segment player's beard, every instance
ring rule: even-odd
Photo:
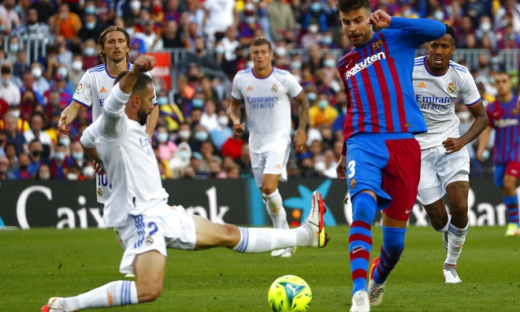
[[[144,109],[140,109],[137,114],[138,120],[138,121],[141,125],[145,125],[147,120],[147,118],[150,113],[151,112],[148,112]]]

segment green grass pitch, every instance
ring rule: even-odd
[[[290,259],[271,258],[269,254],[240,254],[224,249],[192,252],[169,250],[163,293],[155,303],[102,310],[109,311],[268,311],[267,292],[271,283],[279,276],[293,274],[304,278],[310,285],[313,295],[310,311],[346,311],[350,310],[351,286],[347,247],[348,226],[328,228],[331,239],[329,246],[323,249],[299,248],[297,253]],[[430,228],[410,227],[407,234],[405,250],[402,259],[390,276],[382,305],[372,311],[448,312],[453,311],[520,311],[520,237],[504,238],[505,227],[487,227],[471,228],[460,260],[458,272],[464,283],[456,285],[445,285],[442,279],[442,264],[445,258],[441,235]],[[31,230],[0,231],[0,311],[38,311],[49,297],[77,295],[111,281],[125,279],[118,271],[122,251],[111,229],[70,230],[35,229]],[[374,248],[371,259],[378,255],[381,242],[381,228],[374,228]]]

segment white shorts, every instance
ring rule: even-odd
[[[447,155],[444,146],[438,146],[421,151],[421,168],[420,179],[417,198],[422,205],[429,205],[444,197],[446,193],[446,188],[450,183],[458,181],[469,181],[470,163],[469,155],[466,147],[463,147],[460,151]]]
[[[261,153],[255,153],[251,151],[250,152],[251,163],[254,177],[256,183],[259,189],[262,185],[263,174],[276,174],[281,175],[280,180],[284,182],[287,181],[287,172],[286,167],[290,152],[291,145],[289,144],[285,149],[279,150],[275,150],[267,152]]]
[[[106,174],[102,175],[97,175],[96,173],[96,191],[97,201],[98,203],[102,203],[104,204],[107,199],[108,199],[111,193],[112,193],[111,188],[108,182],[108,179]]]
[[[156,250],[166,257],[167,255],[166,248],[189,250],[193,250],[196,245],[196,230],[195,223],[191,215],[188,214],[182,206],[172,206],[167,205],[165,200],[159,207],[147,210],[145,213],[137,216],[129,216],[126,225],[115,229],[116,235],[125,250],[120,265],[120,272],[124,274],[133,273],[133,263],[136,256],[152,250]]]

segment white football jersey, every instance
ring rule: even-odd
[[[449,137],[458,138],[460,135],[458,127],[460,122],[455,113],[455,103],[461,98],[465,105],[470,106],[480,103],[481,98],[476,85],[472,76],[467,68],[454,62],[450,61],[447,72],[443,75],[436,75],[429,71],[426,64],[426,56],[422,56],[415,59],[413,74],[413,85],[415,98],[423,114],[427,127],[427,132],[414,136],[420,144],[421,149],[425,149],[441,145],[443,141]]]
[[[104,102],[110,94],[116,77],[109,74],[107,68],[107,64],[101,64],[87,70],[80,81],[73,96],[73,100],[86,107],[87,108],[92,107],[92,117],[93,121],[97,120],[103,113]],[[106,175],[96,177],[96,192],[98,202],[103,203],[107,200],[111,193],[110,185]],[[134,67],[132,63],[128,63],[127,69],[129,70]],[[150,73],[145,73],[151,77]],[[154,103],[156,103],[156,98],[154,98]]]
[[[73,95],[73,100],[88,108],[92,106],[92,113],[93,121],[95,121],[103,112],[104,101],[108,98],[113,87],[114,81],[116,77],[109,74],[107,68],[107,64],[101,64],[87,70],[81,79]],[[132,63],[128,63],[128,70],[134,67]],[[147,75],[151,76],[148,72]]]
[[[80,140],[83,145],[89,148],[96,147],[112,189],[112,195],[105,201],[104,212],[104,219],[106,227],[119,227],[124,225],[129,215],[141,215],[145,210],[155,207],[161,202],[167,200],[168,195],[163,187],[157,161],[147,133],[139,123],[128,118],[125,112],[125,108],[130,95],[122,92],[117,83],[112,89],[111,95],[106,99],[103,107],[104,111],[102,115],[84,131]]]
[[[251,152],[260,153],[286,148],[290,143],[291,117],[291,104],[289,96],[295,98],[299,96],[303,90],[301,86],[293,75],[287,71],[275,68],[268,77],[262,78],[258,78],[254,75],[252,67],[239,71],[235,76],[233,82],[233,88],[231,94],[233,98],[240,101],[244,100],[247,117],[247,122],[250,133],[249,140],[249,145]]]

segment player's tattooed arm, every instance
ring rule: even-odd
[[[233,128],[234,132],[238,134],[242,134],[244,132],[245,128],[245,124],[241,123],[242,114],[241,109],[241,102],[233,98],[231,98],[231,105],[229,115],[233,123]]]
[[[308,112],[309,110],[309,103],[307,97],[303,91],[295,100],[299,105],[299,124],[298,129],[294,138],[294,145],[297,152],[303,149],[306,139],[306,128],[308,124],[309,116]]]
[[[481,101],[478,104],[468,107],[475,120],[470,127],[468,131],[459,138],[449,138],[443,142],[442,142],[447,154],[451,154],[458,151],[463,147],[478,137],[486,128],[488,124],[488,117],[485,109]]]

